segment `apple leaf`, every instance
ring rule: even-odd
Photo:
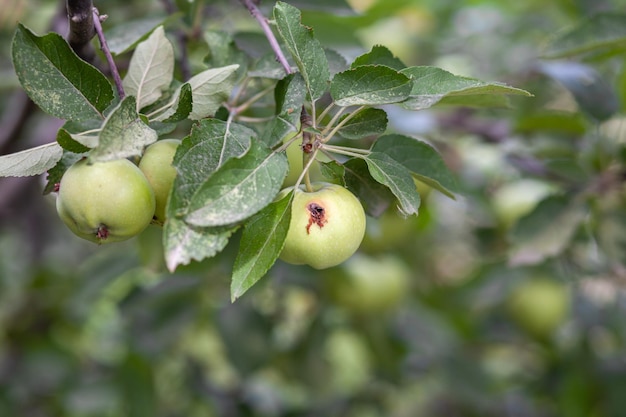
[[[428,108],[438,104],[446,104],[478,107],[491,106],[508,106],[507,95],[513,95],[532,96],[529,92],[497,82],[487,82],[472,78],[455,75],[440,68],[427,66],[416,66],[403,69],[400,72],[412,78],[412,88],[410,92],[410,98],[400,104],[405,108],[412,110],[419,110]]]
[[[145,41],[139,43],[130,61],[128,71],[123,81],[125,93],[136,97],[137,105],[137,111],[157,101],[169,87],[173,79],[174,65],[174,51],[171,42],[166,38],[163,26],[158,26]]]
[[[230,237],[236,228],[227,228],[223,227],[211,228],[203,228],[191,226],[182,219],[177,217],[168,209],[168,218],[164,225],[163,241],[164,247],[166,264],[169,271],[172,272],[180,265],[188,265],[192,260],[199,261],[214,256],[224,249],[228,242]]]
[[[383,65],[399,71],[405,68],[407,66],[386,47],[381,45],[374,45],[372,50],[356,58],[351,65],[351,68],[355,68],[364,65]]]
[[[417,214],[420,204],[420,198],[410,173],[404,166],[386,154],[378,152],[371,152],[365,159],[370,173],[375,180],[388,187],[398,200],[400,206],[400,210],[406,215]]]
[[[231,65],[223,67],[208,69],[192,77],[188,82],[191,87],[193,100],[193,106],[189,118],[193,120],[199,120],[213,115],[228,97],[234,85],[236,78],[236,71],[239,65]]]
[[[12,44],[12,55],[16,73],[22,86],[28,95],[43,111],[57,118],[76,121],[92,119],[104,119],[103,113],[113,100],[114,95],[112,86],[103,74],[94,67],[79,58],[60,35],[52,33],[39,37],[19,23]]]
[[[274,17],[279,34],[284,41],[298,68],[305,82],[310,98],[314,101],[321,97],[327,90],[330,76],[327,58],[325,52],[320,43],[315,37],[312,29],[301,24],[301,12],[295,7],[283,2],[277,1],[273,11]]]
[[[60,183],[62,177],[66,170],[75,163],[86,155],[69,152],[62,152],[62,156],[56,163],[53,167],[48,170],[47,169],[46,184],[43,191],[43,195],[47,195],[55,190],[56,184]]]
[[[89,158],[91,162],[101,162],[141,155],[143,148],[148,145],[156,141],[158,137],[156,132],[147,125],[138,114],[136,108],[136,101],[134,96],[127,96],[118,105],[106,119],[100,132],[98,144],[91,152]]]
[[[60,145],[56,141],[46,144],[14,153],[0,156],[0,177],[21,177],[39,175],[54,167],[57,162],[62,158],[63,151]]]
[[[532,212],[518,221],[511,233],[510,238],[512,245],[509,255],[509,263],[514,266],[539,264],[548,258],[558,255],[568,246],[576,231],[587,215],[588,210],[584,205],[574,202],[565,196],[549,196],[538,204]]]
[[[293,198],[293,191],[280,200],[272,202],[255,215],[245,224],[241,239],[239,251],[235,260],[231,284],[231,300],[234,301],[242,295],[267,273],[269,269],[275,262],[281,253],[289,228],[291,216],[291,202]]]
[[[361,139],[370,136],[379,135],[385,132],[387,128],[387,114],[384,110],[373,108],[367,108],[358,113],[344,124],[338,132],[343,137],[347,139]],[[343,120],[350,115],[346,115],[340,120]]]
[[[262,141],[271,147],[280,142],[290,133],[297,131],[300,121],[301,108],[303,104],[306,94],[306,90],[303,78],[300,74],[291,74],[278,82],[275,88],[276,116],[267,125],[261,137]]]
[[[374,152],[384,153],[404,166],[419,180],[436,189],[448,196],[454,199],[454,193],[459,193],[457,182],[440,155],[432,146],[424,142],[411,137],[398,134],[389,134],[379,137],[370,149]]]
[[[200,186],[221,166],[232,158],[240,157],[244,155],[250,146],[252,138],[256,137],[255,132],[239,124],[229,123],[216,119],[204,119],[192,128],[190,135],[184,139],[178,148],[173,160],[173,165],[177,170],[177,185],[173,193],[181,195],[180,204],[176,209],[185,214],[188,203]]]
[[[65,150],[75,153],[83,153],[87,152],[92,148],[96,146],[98,142],[98,137],[89,135],[90,136],[83,136],[78,140],[74,138],[79,136],[71,134],[66,129],[62,128],[58,130],[56,139],[60,146]],[[88,146],[82,142],[91,143],[94,146]]]
[[[185,220],[189,223],[198,226],[219,226],[232,224],[242,221],[255,214],[272,201],[280,189],[289,167],[285,154],[281,152],[274,152],[267,148],[257,141],[252,141],[251,146],[247,153],[240,158],[233,158],[220,167],[207,181],[202,184],[194,194],[190,202]]]
[[[112,28],[105,31],[105,35],[109,49],[113,55],[119,55],[129,51],[133,48],[140,42],[144,40],[159,26],[166,26],[180,17],[180,13],[175,13],[164,19],[163,17],[148,17],[121,22]]]
[[[193,99],[191,86],[188,82],[180,86],[175,92],[173,98],[171,101],[171,106],[161,114],[154,118],[154,120],[166,123],[175,123],[187,119],[193,108]]]
[[[411,78],[391,68],[381,65],[362,65],[336,74],[331,83],[330,92],[333,99],[338,106],[377,105],[401,102],[408,98],[412,87]]]
[[[330,161],[328,162],[319,162],[320,170],[323,176],[332,182],[346,187],[345,175],[346,169],[344,165],[339,163],[335,161]]]
[[[395,198],[389,189],[384,185],[375,180],[370,173],[367,163],[363,159],[357,158],[353,158],[343,163],[345,184],[349,190],[353,192],[360,200],[367,214],[373,217],[379,217],[388,208],[390,204]]]
[[[544,55],[549,58],[558,58],[567,57],[590,52],[614,53],[624,51],[624,47],[626,40],[626,13],[602,12],[589,17],[572,27],[557,33],[550,41],[545,49]]]
[[[190,201],[201,185],[220,167],[232,159],[243,156],[251,144],[250,139],[256,136],[253,131],[243,126],[214,119],[204,119],[194,126],[189,136],[183,139],[177,150],[172,163],[178,173],[174,182],[167,206],[167,221],[165,222],[163,238],[167,268],[172,272],[177,266],[187,264],[192,260],[198,261],[214,256],[224,248],[236,227],[196,227],[185,222],[181,216],[186,212]]]

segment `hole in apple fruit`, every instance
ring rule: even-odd
[[[310,234],[310,227],[314,224],[318,225],[321,229],[327,221],[325,217],[325,209],[320,205],[314,202],[307,204],[307,208],[310,214],[308,225],[306,226],[307,234]]]
[[[99,239],[103,240],[107,239],[109,235],[109,231],[106,225],[102,224],[98,227],[96,234],[96,237]]]

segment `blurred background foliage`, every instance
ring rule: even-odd
[[[323,271],[277,263],[262,281],[233,305],[229,300],[230,271],[237,249],[236,238],[219,257],[165,273],[160,248],[160,230],[154,226],[132,241],[100,248],[72,236],[55,216],[53,196],[42,197],[42,178],[0,179],[0,416],[269,416],[417,417],[421,416],[614,417],[626,415],[626,269],[625,120],[626,74],[621,26],[604,25],[605,33],[622,40],[606,48],[575,52],[558,43],[559,35],[597,13],[616,13],[626,6],[623,0],[565,0],[509,2],[486,0],[300,0],[290,2],[303,9],[303,18],[324,44],[350,59],[377,44],[385,44],[408,65],[436,65],[460,75],[500,81],[531,91],[535,97],[513,100],[509,109],[438,109],[413,113],[387,108],[393,130],[422,137],[436,146],[457,176],[462,193],[454,201],[418,183],[424,201],[418,217],[403,219],[393,207],[378,219],[368,219],[368,233],[360,251],[344,265]],[[0,0],[0,154],[51,141],[60,123],[32,109],[21,93],[10,60],[10,43],[17,20],[41,34],[51,29],[65,33],[61,4],[52,0]],[[219,30],[231,33],[239,47],[252,51],[267,47],[254,21],[237,1],[176,1],[180,13],[168,19],[168,28],[192,31]],[[95,3],[109,18],[105,24],[111,42],[120,42],[168,16],[164,3],[153,0],[111,0]],[[200,35],[188,44],[191,62],[199,68],[210,51]],[[576,37],[574,45],[593,43],[596,32]],[[262,2],[267,15],[272,2]],[[121,66],[129,54],[118,56]]]

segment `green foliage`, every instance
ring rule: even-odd
[[[56,4],[43,0],[36,10],[18,1],[6,9],[15,25],[0,17],[0,122],[0,177],[45,177],[0,179],[0,362],[8,366],[0,375],[0,415],[115,416],[119,415],[266,416],[322,415],[327,416],[619,416],[624,408],[624,287],[626,215],[624,108],[625,89],[623,1],[537,2],[417,2],[377,0],[261,2],[275,44],[239,2],[176,1],[166,4],[147,0],[95,2],[108,19],[101,22],[126,95],[120,98],[102,51],[91,65],[80,59],[58,33],[45,34]],[[79,159],[138,161],[147,146],[162,138],[182,139],[172,163],[177,173],[169,195],[163,227],[152,225],[135,239],[98,248],[71,235],[53,213],[57,187],[65,171]],[[322,271],[287,264],[279,259],[289,227],[293,195],[278,193],[289,170],[302,186],[320,179],[344,186],[361,202],[367,215],[366,237],[358,253],[346,263]],[[539,279],[564,290],[554,302],[542,287],[519,299],[515,291]],[[286,148],[303,150],[298,169],[288,166]],[[26,116],[20,113],[18,96],[24,91],[34,103]],[[541,319],[552,310],[559,316],[544,326]]]

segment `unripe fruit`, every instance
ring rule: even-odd
[[[356,313],[381,313],[396,307],[409,292],[411,271],[407,265],[398,257],[392,254],[387,254],[374,257],[359,253],[352,257],[326,278],[332,299],[338,304]]]
[[[540,337],[550,336],[565,320],[569,312],[571,300],[568,288],[563,284],[557,281],[541,277],[535,277],[524,282],[514,289],[507,301],[507,308],[512,318],[522,327],[530,333]]]
[[[156,142],[147,147],[139,163],[139,169],[143,172],[153,189],[155,196],[156,207],[154,216],[157,223],[162,224],[164,223],[166,216],[165,212],[170,191],[177,173],[175,168],[172,165],[172,161],[177,148],[180,145],[181,141],[177,139],[164,139]]]
[[[306,264],[318,269],[323,269],[340,264],[356,252],[363,238],[365,231],[366,219],[364,211],[360,202],[352,193],[342,186],[321,182],[312,184],[313,192],[307,192],[302,188],[295,190],[291,211],[291,220],[289,229],[280,259],[291,264]]]
[[[154,213],[155,205],[154,193],[143,173],[131,162],[126,159],[89,164],[86,158],[77,162],[66,171],[61,180],[56,205],[59,216],[72,232],[82,238],[99,244],[121,241],[131,238],[145,229],[151,221]]]

